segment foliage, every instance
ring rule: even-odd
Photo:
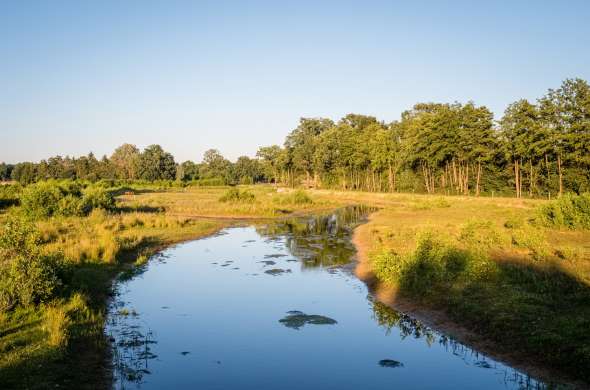
[[[400,255],[390,251],[386,251],[380,254],[375,258],[373,266],[377,277],[384,282],[392,284],[398,284],[406,291],[428,293],[433,291],[433,287],[450,284],[459,278],[479,278],[490,275],[495,272],[493,264],[484,253],[476,253],[463,249],[458,248],[446,240],[437,237],[431,232],[425,232],[419,238],[415,251],[406,255]]]
[[[248,203],[254,202],[256,196],[250,192],[246,190],[241,191],[236,187],[232,187],[225,192],[219,199],[220,202]]]
[[[551,226],[564,227],[570,229],[590,229],[590,193],[586,193],[579,195],[567,194],[551,202],[540,207],[539,211],[541,218],[547,225]]]
[[[114,198],[111,192],[99,186],[90,186],[83,189],[81,184],[74,182],[58,182],[48,181],[46,182],[41,182],[27,186],[20,197],[23,213],[31,218],[38,219],[42,219],[56,215],[67,216],[80,216],[87,215],[94,209],[99,208],[107,210],[114,208],[115,203]]]
[[[38,232],[30,223],[16,217],[11,217],[5,223],[0,233],[0,311],[4,311],[12,308],[17,305],[26,306],[51,299],[62,284],[60,276],[63,266],[61,256],[42,254],[39,249],[40,240]]]
[[[138,159],[137,168],[139,178],[150,181],[159,180],[173,180],[176,176],[176,167],[173,156],[171,154],[164,151],[160,145],[150,145],[142,152]]]
[[[12,185],[9,184],[5,185],[0,185],[0,209],[19,204],[19,200],[20,194],[22,190],[22,186],[18,184]]]

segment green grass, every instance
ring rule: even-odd
[[[497,350],[560,372],[566,377],[590,383],[590,336],[587,331],[590,325],[590,231],[582,229],[572,230],[570,226],[561,224],[547,224],[539,215],[549,208],[555,208],[555,203],[506,199],[446,198],[444,207],[415,207],[439,202],[418,196],[414,197],[391,195],[378,199],[382,209],[373,215],[369,223],[359,228],[358,235],[366,250],[372,272],[382,284],[394,287],[397,298],[409,300],[431,310],[445,312],[450,319],[473,330],[484,338],[493,341]]]

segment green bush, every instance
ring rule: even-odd
[[[579,195],[567,194],[545,205],[541,206],[539,212],[541,219],[547,225],[552,226],[565,227],[569,229],[590,229],[590,193],[586,193]]]
[[[115,205],[115,201],[111,191],[109,191],[102,186],[91,186],[84,189],[80,183],[68,181],[60,182],[48,181],[46,182],[40,182],[26,187],[21,196],[21,204],[24,214],[31,218],[38,219],[42,219],[56,215],[67,216],[82,216],[87,215],[94,209],[103,209],[108,210],[113,209]]]
[[[84,190],[81,200],[80,210],[83,215],[87,215],[94,209],[99,209],[110,210],[115,207],[115,200],[111,192],[99,187],[89,187]]]
[[[312,198],[308,195],[306,191],[300,189],[284,195],[278,196],[274,198],[274,203],[282,205],[289,205],[293,204],[297,205],[308,204],[312,204],[313,202]]]
[[[20,193],[22,192],[22,186],[17,184],[15,185],[0,185],[0,209],[19,204]]]
[[[53,215],[58,211],[59,203],[63,196],[61,188],[53,182],[40,182],[26,187],[21,195],[21,204],[23,212],[28,216],[32,218],[39,219],[46,218]]]
[[[248,191],[247,190],[241,191],[236,187],[232,187],[223,194],[219,199],[220,202],[244,203],[252,203],[255,199],[255,195]]]
[[[44,255],[39,250],[39,234],[30,223],[11,216],[0,231],[0,279],[0,311],[5,311],[17,306],[26,306],[47,301],[53,297],[62,285],[60,276],[63,272],[63,262],[61,257],[54,255]]]

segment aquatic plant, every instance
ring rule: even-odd
[[[303,327],[307,324],[318,325],[333,325],[337,324],[337,321],[331,318],[325,316],[319,315],[308,315],[302,312],[298,311],[289,311],[287,316],[279,320],[280,323],[289,328],[298,330]]]

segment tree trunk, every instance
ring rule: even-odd
[[[557,156],[558,171],[559,179],[559,195],[560,197],[563,193],[563,179],[561,161],[561,157],[559,153]]]
[[[529,196],[531,197],[533,196],[534,188],[534,175],[532,163],[532,159],[529,159],[529,167],[530,171],[529,175],[530,177],[529,190]]]
[[[394,191],[394,187],[393,172],[391,163],[388,163],[388,178],[389,192],[393,192]]]
[[[520,185],[519,184],[519,177],[518,160],[514,160],[514,167],[515,183],[515,187],[516,197],[519,198],[520,198],[519,189]]]
[[[519,194],[519,198],[523,197],[522,196],[522,168],[521,170],[522,164],[522,159],[519,159]]]
[[[479,196],[480,194],[480,187],[481,169],[481,163],[479,160],[478,162],[477,176],[476,183],[476,196]]]
[[[551,179],[549,167],[548,157],[546,153],[545,153],[544,157],[545,161],[545,165],[547,173],[547,183],[549,196],[550,198],[551,186]]]

